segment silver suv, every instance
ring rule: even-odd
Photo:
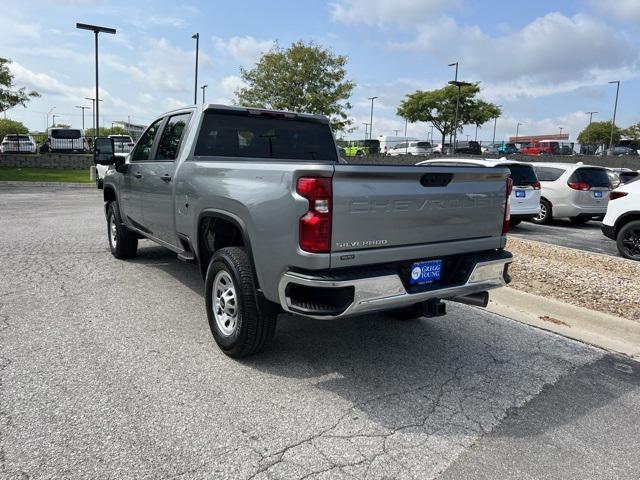
[[[532,164],[541,186],[540,214],[531,221],[540,224],[548,224],[555,218],[568,218],[575,224],[585,223],[594,218],[603,217],[606,212],[610,191],[612,187],[606,168],[597,166],[583,165],[585,164],[536,162]]]

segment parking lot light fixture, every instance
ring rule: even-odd
[[[615,126],[616,117],[618,100],[620,85],[620,81],[618,80],[616,81],[610,81],[609,84],[616,84],[616,95],[615,99],[613,117],[612,121],[610,138],[609,149],[611,150],[613,147],[613,138]]]
[[[517,125],[515,141],[515,143],[518,143],[519,135],[519,128],[521,125],[525,125],[524,123],[518,122]]]
[[[95,115],[95,108],[96,100],[95,98],[87,97],[83,97],[86,99],[92,101],[92,121],[94,132],[94,137],[98,136],[97,133]],[[104,101],[100,99],[99,101]]]
[[[92,107],[82,106],[75,106],[75,108],[78,108],[82,110],[82,129],[84,133],[85,127],[85,117],[84,113],[85,109],[88,109]]]
[[[95,100],[96,98],[95,107],[95,129],[96,137],[99,127],[99,74],[98,37],[99,33],[116,34],[116,29],[88,24],[76,23],[76,28],[93,31],[95,36]]]
[[[365,122],[363,122],[363,124],[365,127],[365,137],[363,138],[367,139],[368,129],[369,123]]]
[[[202,90],[202,102],[204,105],[205,101],[205,89],[209,86],[205,84],[200,87]]]
[[[497,120],[499,117],[499,115],[494,118],[494,124],[492,142],[492,146],[495,145],[495,136],[496,132]],[[504,106],[502,105],[497,105],[497,108],[501,108]]]
[[[199,34],[198,32],[193,35],[192,34],[192,39],[196,39],[195,58],[195,73],[194,94],[194,105],[197,104],[197,100],[198,78],[198,67],[199,45]]]
[[[589,125],[587,131],[587,145],[591,145],[590,141],[591,127],[593,115],[598,113],[600,112],[594,111],[589,111],[591,112],[586,112],[587,115],[588,113],[590,117],[589,121]]]
[[[373,114],[373,108],[374,100],[378,98],[377,96],[372,96],[374,97],[369,97],[368,100],[371,100],[370,123],[369,121],[369,137],[371,140],[372,136]]]

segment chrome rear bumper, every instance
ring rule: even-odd
[[[380,311],[405,307],[432,299],[445,299],[455,297],[460,297],[501,287],[507,284],[506,273],[506,266],[512,262],[512,257],[476,263],[473,269],[464,283],[431,290],[412,293],[407,292],[401,279],[397,274],[353,279],[328,279],[297,272],[286,272],[282,277],[279,283],[279,298],[282,308],[287,312],[317,319],[335,319],[370,312]],[[293,303],[289,294],[291,285],[299,285],[305,287],[314,287],[330,289],[353,288],[353,298],[341,311],[322,314],[302,310]]]

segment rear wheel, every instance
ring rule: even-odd
[[[617,235],[616,240],[618,250],[621,256],[628,259],[640,261],[640,221],[636,220],[628,223],[621,227]]]
[[[510,227],[514,227],[520,224],[522,220],[520,219],[511,219],[510,222]]]
[[[205,283],[206,310],[211,331],[216,342],[223,352],[231,357],[239,358],[259,352],[270,343],[275,332],[278,311],[275,306],[266,301],[258,299],[254,281],[254,273],[248,256],[244,249],[237,247],[227,247],[219,250],[213,255],[208,268]]]
[[[540,210],[539,215],[531,219],[532,222],[538,224],[549,224],[552,220],[552,208],[550,203],[545,199],[541,199],[540,204]]]
[[[126,259],[135,257],[137,252],[138,240],[138,235],[128,229],[123,224],[120,215],[118,204],[114,201],[109,204],[107,216],[108,239],[111,253],[115,257],[119,259]]]

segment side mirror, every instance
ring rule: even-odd
[[[101,165],[111,165],[115,163],[114,151],[115,151],[113,139],[108,137],[96,137],[94,144],[94,163]]]

